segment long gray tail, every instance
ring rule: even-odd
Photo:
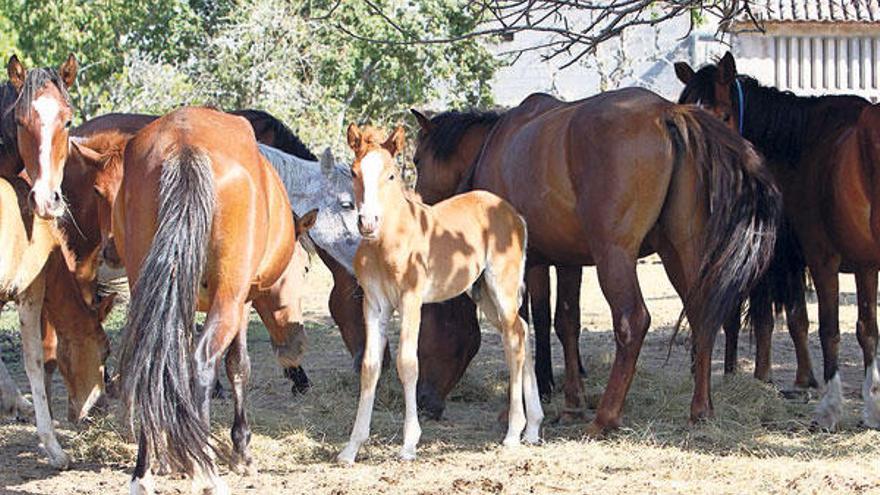
[[[138,281],[133,288],[120,365],[123,375],[124,402],[134,409],[130,417],[139,421],[151,450],[178,469],[188,472],[195,464],[207,469],[212,463],[209,442],[210,427],[202,420],[197,400],[192,344],[198,289],[206,261],[206,252],[215,204],[215,186],[209,157],[202,150],[183,148],[167,159],[162,168],[159,191],[158,225],[150,250],[142,264]]]

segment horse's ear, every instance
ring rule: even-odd
[[[14,53],[9,60],[7,66],[7,73],[9,81],[18,92],[24,85],[26,74],[26,69]]]
[[[688,84],[695,74],[694,70],[690,66],[687,62],[678,62],[674,64],[675,73],[679,80],[684,84]]]
[[[426,132],[430,132],[434,126],[430,119],[416,109],[410,109],[410,111],[415,117],[418,123],[422,129]]]
[[[106,161],[102,154],[87,146],[85,144],[81,139],[76,138],[69,139],[71,155],[78,155],[88,165],[100,170],[104,168]]]
[[[722,85],[727,85],[732,84],[737,74],[737,71],[735,61],[733,56],[728,50],[717,65],[718,69],[717,76],[717,82]]]
[[[312,209],[300,218],[296,220],[295,225],[296,236],[298,237],[305,233],[314,226],[318,213],[318,209]]]
[[[356,154],[360,151],[362,142],[362,133],[359,127],[355,123],[351,123],[347,129],[347,141],[349,146]]]
[[[99,321],[103,322],[109,314],[112,309],[115,302],[116,293],[110,293],[110,294],[101,299],[93,308]]]
[[[78,68],[78,64],[76,58],[73,53],[70,53],[66,61],[60,66],[59,71],[62,80],[66,87],[70,88],[74,84]]]
[[[330,147],[326,147],[321,155],[320,160],[320,164],[322,172],[327,176],[332,174],[335,163],[335,159],[331,150]]]
[[[403,126],[398,126],[392,134],[382,146],[394,157],[398,153],[404,149],[405,145],[405,131]]]

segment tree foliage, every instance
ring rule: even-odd
[[[54,65],[72,51],[80,59],[81,69],[75,101],[86,118],[110,111],[162,113],[182,104],[210,104],[225,108],[257,107],[273,112],[298,129],[312,143],[327,142],[327,136],[341,136],[344,123],[355,121],[383,124],[402,122],[409,107],[439,103],[458,106],[486,105],[491,102],[490,82],[496,62],[477,39],[442,45],[394,45],[370,42],[353,34],[401,40],[416,33],[433,37],[451,37],[476,29],[476,14],[457,0],[163,0],[48,0],[43,2],[0,0],[0,53],[5,59],[15,50],[31,65]],[[393,13],[394,23],[374,16],[374,6]]]

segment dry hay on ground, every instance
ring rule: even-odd
[[[310,347],[305,366],[315,386],[305,397],[290,398],[289,386],[274,363],[265,329],[253,316],[249,337],[254,371],[250,395],[254,455],[260,474],[247,478],[223,471],[235,493],[386,494],[559,493],[820,493],[880,493],[880,473],[876,468],[880,433],[858,427],[861,358],[853,332],[855,309],[851,279],[844,278],[841,315],[844,377],[848,402],[841,433],[812,433],[807,427],[816,396],[809,402],[784,400],[775,388],[750,379],[752,350],[746,333],[741,339],[741,374],[732,378],[720,377],[721,347],[716,348],[715,400],[717,419],[692,428],[686,422],[692,383],[689,375],[687,344],[681,339],[674,345],[670,362],[665,363],[667,345],[680,305],[657,262],[639,264],[639,272],[653,320],[626,409],[624,428],[602,440],[582,439],[583,425],[551,424],[563,405],[560,393],[546,406],[545,445],[507,450],[498,445],[504,433],[494,419],[505,402],[506,383],[499,335],[487,327],[484,332],[483,346],[461,384],[453,393],[442,422],[425,421],[418,462],[402,463],[395,459],[402,435],[403,403],[393,367],[384,372],[374,417],[373,435],[356,467],[337,467],[332,461],[347,438],[354,415],[358,385],[342,343],[326,312],[326,297],[330,282],[324,267],[314,267],[309,276],[311,291],[306,302]],[[124,440],[125,429],[111,417],[78,431],[61,422],[61,442],[75,458],[74,469],[60,474],[49,468],[37,449],[34,426],[7,422],[0,424],[0,492],[12,494],[99,494],[124,492],[133,463],[134,447]],[[613,352],[610,317],[592,270],[586,270],[582,300],[584,331],[581,343],[588,374],[585,381],[592,403],[604,387]],[[794,358],[787,332],[780,329],[774,337],[774,375],[779,385],[786,388],[793,379]],[[231,400],[214,401],[213,414],[215,429],[226,439],[231,422]],[[166,493],[188,493],[187,482],[160,477],[158,486]],[[820,363],[814,303],[809,307],[812,321],[811,347],[814,363]],[[17,328],[15,314],[5,310],[0,319],[0,336]],[[56,377],[54,404],[64,418],[64,390]],[[561,349],[554,339],[556,382],[562,384]],[[28,385],[17,359],[7,361],[23,389]],[[107,326],[115,333],[122,326],[122,309],[116,311]],[[2,336],[0,347],[17,346],[19,339]]]

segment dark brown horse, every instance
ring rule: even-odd
[[[150,455],[157,455],[174,468],[188,472],[198,493],[224,493],[228,490],[216,471],[209,441],[209,388],[213,383],[216,364],[226,353],[227,370],[235,397],[235,419],[232,431],[234,466],[247,469],[251,462],[248,450],[250,435],[244,402],[250,368],[246,344],[247,316],[251,303],[274,305],[273,287],[296,280],[284,276],[290,264],[295,244],[294,224],[288,197],[276,172],[259,151],[252,129],[245,119],[206,108],[182,108],[156,120],[139,131],[125,146],[123,182],[113,208],[114,241],[124,262],[132,292],[124,349],[120,359],[124,393],[141,426],[138,460],[132,479],[133,493],[153,493],[149,477]],[[192,342],[195,310],[207,311],[205,329],[196,342]]]
[[[497,121],[477,156],[442,161],[435,156],[430,122],[424,126],[416,156],[419,190],[436,192],[436,199],[463,189],[487,189],[512,202],[529,224],[529,249],[543,260],[568,266],[596,265],[600,284],[612,311],[617,348],[610,379],[589,431],[596,433],[618,426],[624,401],[633,376],[639,351],[650,322],[636,276],[636,258],[658,251],[673,284],[685,303],[685,312],[694,329],[695,388],[691,409],[692,421],[712,415],[710,391],[711,355],[715,334],[729,311],[729,300],[743,297],[770,260],[779,209],[779,196],[760,159],[748,144],[708,113],[695,108],[675,105],[646,90],[632,89],[605,93],[567,104],[544,94],[532,95]]]
[[[762,85],[749,76],[738,75],[733,57],[728,53],[717,63],[702,68],[696,73],[686,65],[678,64],[677,73],[687,83],[680,100],[701,104],[726,120],[764,153],[783,193],[785,214],[800,244],[815,285],[819,304],[819,335],[822,343],[826,391],[813,420],[821,427],[835,429],[842,413],[842,395],[838,361],[839,332],[838,309],[838,273],[842,271],[855,273],[858,297],[857,337],[863,351],[865,379],[862,391],[864,400],[863,423],[872,428],[880,428],[880,377],[875,359],[878,335],[876,318],[877,272],[880,262],[880,174],[877,168],[880,163],[880,109],[862,98],[853,96],[802,97]]]
[[[582,368],[578,344],[580,329],[580,311],[579,300],[582,269],[578,266],[557,266],[557,301],[554,321],[557,335],[562,343],[565,357],[565,389],[566,405],[563,417],[579,416],[583,407]],[[430,120],[419,112],[412,110],[422,127],[431,129],[431,139],[435,147],[435,157],[445,161],[473,161],[500,115],[494,112],[444,112]],[[550,342],[551,310],[549,266],[532,255],[528,261],[526,280],[527,295],[521,311],[522,315],[534,323],[536,337],[535,364],[539,390],[543,399],[547,401],[554,386]],[[471,332],[460,332],[457,338],[450,338],[448,331],[445,339],[429,339],[467,350],[450,355],[446,353],[436,358],[446,360],[446,367],[430,367],[431,379],[419,380],[419,406],[432,417],[439,418],[444,406],[443,400],[460,377],[480,343],[479,339],[468,338]],[[441,305],[427,305],[423,306],[422,335],[445,335],[434,328],[440,325],[449,328],[479,328],[473,309],[468,308],[469,298],[461,296]],[[419,183],[416,190],[428,205],[443,199],[442,191],[432,190],[433,183]],[[446,184],[450,179],[446,176],[437,182],[437,187],[456,187]],[[439,389],[434,385],[441,381],[445,386]],[[432,319],[426,319],[424,314],[432,314]],[[443,369],[457,371],[443,373]],[[420,349],[425,344],[420,339]]]

